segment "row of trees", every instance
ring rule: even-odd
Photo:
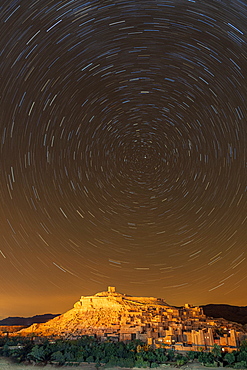
[[[228,353],[223,353],[220,346],[215,345],[211,352],[194,352],[192,351],[182,354],[173,350],[166,350],[162,348],[156,349],[139,341],[133,341],[125,343],[121,342],[114,343],[112,342],[100,342],[92,337],[83,337],[77,340],[59,340],[51,342],[47,340],[40,344],[36,344],[31,340],[23,338],[4,339],[0,340],[0,355],[10,357],[18,362],[53,363],[61,365],[68,363],[73,363],[77,364],[81,362],[94,363],[97,368],[103,365],[110,367],[118,366],[131,368],[136,367],[143,368],[147,367],[154,368],[163,363],[172,363],[180,366],[190,361],[198,361],[202,364],[208,366],[215,366],[220,365],[233,367],[237,369],[247,368],[247,342],[243,342],[239,350]]]

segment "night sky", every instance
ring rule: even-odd
[[[65,312],[82,295],[90,295],[106,289],[108,285],[116,286],[118,291],[129,294],[162,297],[171,305],[218,303],[247,305],[247,223],[246,164],[247,132],[247,2],[238,0],[21,0],[5,0],[1,9],[1,22],[0,193],[0,317]]]

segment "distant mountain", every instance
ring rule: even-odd
[[[29,326],[35,323],[44,323],[54,318],[60,314],[44,314],[42,315],[38,315],[31,317],[9,317],[2,320],[0,320],[0,326]]]
[[[217,318],[223,318],[229,321],[236,322],[242,324],[247,324],[247,306],[234,306],[223,304],[209,304],[207,305],[201,306],[205,315],[210,317]]]

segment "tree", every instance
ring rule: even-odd
[[[240,350],[237,355],[237,361],[243,361],[247,362],[247,351],[243,350]]]
[[[180,358],[182,359],[177,359],[176,361],[176,365],[179,366],[184,366],[182,365],[186,364],[186,362],[187,362],[185,358]]]
[[[127,368],[131,368],[134,367],[134,359],[132,358],[122,358],[124,359],[119,359],[120,361],[118,362],[118,366]]]
[[[106,367],[114,367],[118,366],[118,361],[119,359],[115,356],[111,355],[113,356],[110,356],[110,357],[106,365],[108,366]]]
[[[221,347],[219,346],[220,345],[214,344],[212,351],[213,356],[215,357],[216,361],[219,361],[221,358],[222,354]]]
[[[240,351],[246,351],[247,353],[247,340],[243,340],[245,341],[242,341],[240,347]]]
[[[165,349],[163,348],[156,348],[154,352],[156,356],[156,362],[161,363],[165,363],[168,359],[168,358],[165,353]]]
[[[11,355],[12,359],[13,359],[17,362],[21,362],[22,358],[22,356],[21,349],[16,349],[11,351]]]
[[[8,357],[10,353],[8,344],[6,343],[5,343],[2,349],[2,355]]]
[[[28,358],[35,361],[36,362],[40,362],[44,361],[45,357],[45,352],[43,346],[41,346],[35,345],[32,349],[30,353],[28,354]]]
[[[175,357],[175,351],[173,350],[168,350],[167,353],[169,361],[173,361]]]
[[[89,363],[94,362],[94,357],[93,356],[89,356],[86,358],[86,362],[87,362]]]
[[[235,357],[233,353],[232,352],[230,353],[226,353],[224,357],[224,360],[230,365],[235,362]]]
[[[197,358],[198,358],[198,352],[194,351],[188,351],[186,354],[186,355],[189,360],[193,360]]]
[[[149,367],[149,362],[143,360],[145,359],[141,358],[143,357],[138,354],[137,358],[135,362],[135,367],[140,368],[145,368]]]
[[[75,360],[75,356],[73,352],[71,351],[69,350],[71,349],[66,349],[66,351],[64,353],[64,357],[65,361],[73,361]]]
[[[198,355],[198,359],[200,363],[204,365],[205,364],[214,364],[215,360],[215,359],[212,353],[210,352],[202,352]]]
[[[59,365],[63,365],[65,363],[65,359],[64,356],[61,351],[57,351],[55,352],[51,355],[52,362],[53,361],[58,362]]]
[[[155,353],[151,351],[148,351],[143,353],[143,358],[151,363],[156,361],[156,357]]]
[[[236,362],[234,365],[234,369],[243,369],[247,367],[247,362],[245,361],[239,361],[241,362]]]

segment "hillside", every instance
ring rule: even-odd
[[[83,335],[94,335],[102,341],[107,340],[124,341],[129,340],[138,339],[149,344],[168,346],[172,345],[179,349],[190,346],[192,351],[200,348],[208,348],[216,343],[224,346],[226,351],[237,347],[240,342],[245,335],[245,328],[240,324],[230,322],[222,318],[214,319],[205,315],[201,307],[194,307],[187,304],[183,307],[174,307],[168,304],[162,298],[146,297],[134,297],[124,294],[116,292],[114,287],[108,287],[108,291],[101,292],[91,296],[82,296],[79,301],[75,303],[73,308],[61,315],[54,318],[46,323],[38,324],[34,324],[29,327],[19,331],[18,335],[48,336],[51,337],[78,338]]]
[[[208,316],[216,318],[223,318],[229,321],[231,321],[239,323],[244,325],[247,324],[247,306],[234,306],[223,304],[210,304],[202,306],[204,312],[206,316]]]
[[[72,333],[75,335],[90,334],[97,332],[102,332],[112,330],[119,330],[120,328],[127,330],[131,326],[131,322],[136,323],[135,317],[140,316],[137,320],[141,325],[141,317],[144,313],[145,321],[149,321],[152,317],[152,313],[146,314],[152,309],[158,310],[162,307],[164,310],[171,307],[161,299],[152,297],[132,297],[125,294],[116,293],[114,289],[96,294],[92,296],[81,297],[79,301],[75,303],[72,309],[57,317],[43,324],[35,324],[19,332],[24,335],[32,332],[38,335],[46,336],[55,335],[61,336],[68,335]]]

